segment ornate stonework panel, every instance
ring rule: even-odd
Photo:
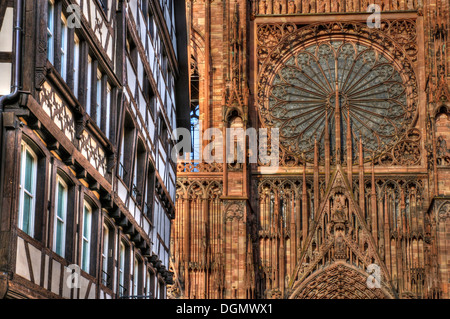
[[[450,217],[450,202],[446,202],[440,207],[438,215],[439,220],[443,220],[444,221],[448,218]]]
[[[340,142],[339,152],[346,153],[347,143],[342,143],[350,130],[352,145],[357,145],[361,139],[366,161],[390,151],[390,157],[395,158],[402,154],[395,164],[404,165],[417,165],[420,159],[420,147],[416,140],[407,140],[407,134],[414,122],[417,112],[417,84],[414,68],[417,52],[415,48],[416,35],[414,21],[387,21],[381,31],[368,31],[365,26],[357,24],[325,24],[299,28],[294,24],[266,24],[258,26],[258,52],[261,62],[260,66],[258,90],[259,114],[264,126],[278,128],[280,132],[280,145],[289,162],[295,163],[300,159],[312,162],[314,157],[314,145],[316,138],[319,143],[319,159],[324,162],[326,141],[330,146],[330,154],[335,154],[337,148],[336,143]],[[340,121],[338,130],[336,121]],[[344,38],[343,33],[350,34]]]
[[[307,160],[313,161],[314,139],[318,139],[324,145],[326,124],[330,133],[331,153],[335,153],[335,113],[338,107],[342,121],[342,135],[346,137],[348,116],[351,124],[351,132],[354,146],[361,138],[367,155],[387,145],[391,145],[412,121],[412,111],[408,105],[406,88],[402,78],[391,61],[373,48],[348,41],[327,41],[319,44],[314,44],[294,54],[276,72],[269,94],[268,110],[263,114],[266,124],[280,129],[281,144],[284,148],[297,155],[305,154]],[[323,149],[320,156],[324,157]],[[345,144],[342,152],[346,151]]]
[[[69,108],[47,82],[45,82],[40,93],[41,104],[44,110],[71,142],[74,142],[75,130],[75,125],[72,113]]]
[[[224,201],[225,213],[224,218],[224,222],[230,222],[235,221],[244,222],[245,210],[245,202],[241,201],[238,202],[234,201]]]
[[[223,165],[224,164],[215,162],[211,163],[204,162],[186,161],[178,161],[177,166],[177,172],[186,173],[192,173],[207,172],[211,173],[218,172],[222,172],[223,170]]]
[[[368,288],[367,281],[367,275],[364,275],[361,270],[356,270],[351,266],[343,263],[339,263],[319,271],[309,278],[308,278],[296,294],[290,298],[303,299],[380,299],[393,298],[390,295],[380,288]]]
[[[333,0],[329,1],[321,0],[253,0],[253,15],[273,15],[307,14],[316,13],[337,13],[366,12],[369,5],[377,3],[381,11],[414,10],[419,8],[418,2],[413,0],[397,1],[383,1],[353,0]]]

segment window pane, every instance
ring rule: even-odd
[[[48,1],[48,8],[47,15],[48,13],[47,28],[47,57],[50,62],[53,63],[53,32],[54,34],[53,25],[53,13],[54,9],[52,1]]]
[[[82,251],[83,249],[82,260],[82,269],[87,272],[88,272],[89,268],[89,245],[87,241],[83,240],[83,244]]]
[[[79,73],[79,55],[80,45],[78,37],[75,34],[74,47],[74,72],[74,94],[78,99],[78,91]]]
[[[92,60],[90,56],[88,56],[87,76],[86,98],[86,112],[89,114],[91,114],[91,93],[90,88],[92,84],[91,82],[92,76]]]
[[[31,234],[31,219],[32,203],[32,199],[28,194],[24,193],[23,208],[23,214],[22,221],[23,219],[22,229],[25,233],[30,234]]]
[[[64,220],[65,218],[64,205],[65,207],[65,190],[64,186],[60,183],[58,183],[58,199],[57,216]]]
[[[66,54],[67,50],[67,27],[65,22],[64,17],[61,17],[61,49],[60,47],[61,55],[61,68],[60,73],[63,79],[66,80],[66,74],[67,58]]]
[[[55,252],[60,255],[64,257],[65,243],[65,231],[66,233],[65,224],[67,214],[66,209],[67,211],[67,187],[60,181],[58,176],[57,191],[57,203],[55,219],[55,233],[54,237],[55,243],[54,242],[55,248]]]
[[[98,127],[101,127],[101,95],[102,91],[101,78],[98,77],[97,80],[97,87],[96,106],[96,122]]]
[[[91,209],[85,202],[84,206],[83,223],[83,229],[82,238],[83,236],[82,245],[82,264],[81,266],[84,271],[89,272],[90,254],[91,223],[92,213],[91,214]]]
[[[108,227],[104,224],[103,231],[103,243],[102,264],[102,268],[103,272],[102,277],[104,286],[109,285],[108,264],[108,256],[109,236],[109,231]]]
[[[109,84],[107,85],[106,110],[106,124],[105,133],[108,139],[110,136],[110,125],[111,99],[111,88]]]
[[[29,151],[26,151],[25,166],[25,178],[24,185],[26,190],[32,194],[34,193],[33,180],[33,171],[34,159],[32,155],[31,155]]]
[[[64,223],[60,220],[58,218],[57,222],[56,233],[56,253],[62,256],[63,256],[63,250],[64,232]]]
[[[83,237],[85,237],[88,241],[90,238],[90,213],[88,209],[86,207],[85,209],[84,223],[83,230]]]

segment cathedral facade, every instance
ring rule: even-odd
[[[171,236],[171,269],[174,273],[174,283],[169,290],[170,298],[449,298],[450,262],[450,123],[450,91],[449,0],[364,1],[360,0],[187,0],[186,4],[191,74],[191,126],[193,150],[188,158],[178,161],[176,207]],[[244,162],[226,161],[229,140],[225,132],[228,128],[278,129],[279,146],[274,150],[267,146],[269,152],[278,155],[279,167],[273,168],[259,158],[257,162],[250,161],[254,140],[247,134],[243,143]],[[212,153],[223,160],[210,162],[200,159],[204,149],[211,145],[216,146]],[[222,132],[223,142],[219,141],[217,132]],[[215,134],[207,133],[210,128],[217,129]]]

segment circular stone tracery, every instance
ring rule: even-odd
[[[399,72],[392,61],[377,49],[367,45],[347,40],[328,40],[321,43],[315,43],[296,52],[277,67],[269,89],[267,103],[261,118],[267,126],[280,129],[280,144],[287,153],[303,157],[308,161],[313,161],[314,139],[318,140],[320,146],[319,153],[323,161],[324,155],[326,124],[327,122],[331,155],[336,153],[336,120],[340,120],[341,154],[346,152],[347,123],[349,118],[351,135],[354,153],[361,138],[366,158],[379,154],[387,148],[392,146],[399,140],[413,120],[413,113],[408,103],[406,86]]]

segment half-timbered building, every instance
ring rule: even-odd
[[[173,146],[173,130],[178,126],[188,126],[189,96],[184,5],[175,5],[175,0],[0,0],[0,114],[1,118],[0,243],[0,298],[166,298],[166,286],[173,282],[173,274],[169,269],[169,245],[171,221],[174,217],[176,167],[170,156]]]

